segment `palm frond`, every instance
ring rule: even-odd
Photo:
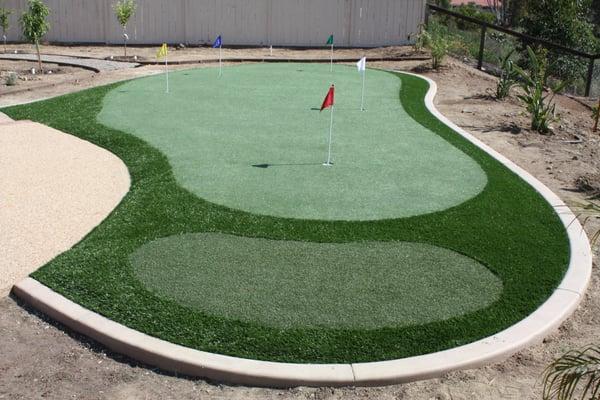
[[[600,392],[600,347],[591,345],[579,350],[573,350],[568,352],[556,360],[545,369],[543,381],[543,400],[573,400],[576,393],[581,393],[580,400],[598,400],[597,396]]]

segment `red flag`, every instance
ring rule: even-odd
[[[320,111],[321,111],[334,105],[334,94],[335,88],[332,84],[325,98]]]

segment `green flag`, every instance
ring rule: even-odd
[[[332,35],[334,34],[330,35],[326,43],[328,45],[333,45],[334,43],[334,35]]]

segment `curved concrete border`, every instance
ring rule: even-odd
[[[451,122],[436,109],[433,102],[437,89],[436,84],[428,78],[421,77],[429,82],[430,89],[425,98],[426,105],[435,116],[468,140],[485,151],[521,177],[540,193],[556,210],[567,231],[571,249],[569,268],[561,284],[545,303],[523,320],[501,332],[470,344],[439,352],[402,359],[379,362],[351,364],[295,364],[257,361],[208,353],[187,348],[158,339],[133,330],[77,305],[31,278],[22,281],[13,288],[14,294],[36,308],[69,327],[98,341],[113,350],[149,364],[180,373],[234,383],[274,387],[359,385],[364,386],[400,383],[439,376],[453,370],[479,367],[491,362],[501,360],[538,341],[555,329],[576,309],[590,280],[592,265],[592,256],[588,238],[577,219],[556,194],[527,172]]]

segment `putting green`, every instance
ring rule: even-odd
[[[98,121],[107,126],[136,135],[164,153],[168,158],[176,178],[181,185],[203,199],[232,208],[258,214],[303,219],[338,220],[373,220],[413,216],[444,210],[462,203],[480,193],[487,184],[486,174],[475,161],[409,116],[402,107],[399,96],[401,81],[396,75],[371,69],[367,73],[366,112],[360,112],[361,77],[354,67],[336,66],[332,75],[328,66],[317,64],[256,64],[227,68],[222,79],[217,78],[215,69],[198,69],[170,74],[172,93],[165,95],[165,77],[158,76],[132,81],[116,88],[105,97]],[[333,167],[325,167],[330,114],[318,109],[331,82],[336,83],[336,102],[333,145]]]
[[[472,259],[449,250],[426,244],[402,242],[363,242],[340,244],[269,240],[210,233],[199,233],[167,237],[143,245],[130,258],[137,276],[151,291],[211,315],[285,329],[311,327],[370,329],[416,325],[448,319],[487,307],[501,296],[502,284],[499,278],[482,265]]]

